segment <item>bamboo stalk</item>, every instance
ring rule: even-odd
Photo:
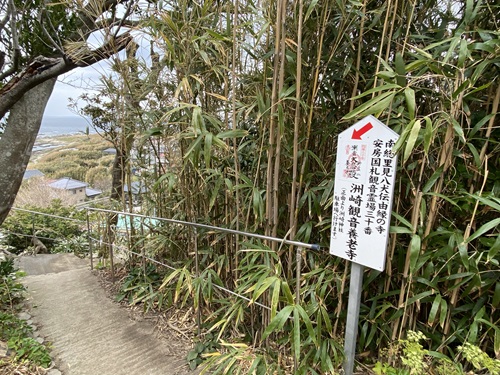
[[[235,0],[234,6],[233,23],[233,39],[232,62],[231,76],[232,84],[232,128],[236,130],[236,98],[238,94],[237,85],[237,62],[240,59],[237,59],[239,47],[238,38],[238,16],[239,0]],[[235,175],[235,183],[238,187],[240,183],[239,170],[238,146],[236,138],[233,138],[233,152]],[[235,215],[236,221],[235,219],[236,230],[240,231],[240,200],[239,189],[235,189],[236,211]],[[236,234],[235,241],[234,264],[235,279],[238,279],[239,249],[239,236]]]
[[[273,180],[272,189],[273,202],[272,227],[271,234],[274,238],[277,235],[279,210],[279,198],[278,194],[279,190],[280,162],[281,158],[282,132],[281,127],[278,122],[276,133],[276,146],[274,160]],[[278,87],[275,93],[276,97],[274,101],[277,106],[279,102],[279,94],[282,90],[284,86],[284,80],[286,53],[286,43],[285,45],[286,35],[285,23],[286,19],[286,7],[287,1],[281,0],[281,18],[279,21],[281,24],[280,47],[280,51],[279,55],[280,57],[279,72]],[[276,252],[277,244],[273,242],[272,245],[272,250]],[[282,115],[285,116],[284,110]],[[286,122],[284,118],[282,122]]]
[[[362,56],[362,52],[363,50],[362,46],[364,33],[364,28],[366,17],[366,4],[368,0],[364,0],[362,10],[363,15],[361,19],[359,34],[358,47],[356,63],[356,67],[354,81],[353,89],[351,93],[351,97],[357,96],[357,92],[359,83],[359,74]],[[351,99],[350,104],[350,111],[354,110],[355,101]]]
[[[295,97],[296,101],[295,106],[294,129],[293,140],[293,158],[292,175],[291,190],[289,214],[289,222],[290,238],[294,240],[297,228],[297,222],[295,212],[297,185],[298,154],[299,148],[299,136],[301,117],[300,118],[301,111],[300,106],[302,71],[302,38],[303,16],[303,0],[299,0],[297,36],[297,51],[296,74],[296,93]],[[288,260],[288,277],[290,278],[292,274],[293,247],[289,247]]]

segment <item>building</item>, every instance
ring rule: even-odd
[[[33,170],[26,170],[24,173],[23,180],[27,180],[36,177],[42,177],[45,175],[40,170],[36,169],[31,169]]]
[[[130,187],[130,191],[132,194],[132,199],[134,204],[139,204],[141,201],[141,195],[147,192],[148,190],[141,182],[137,181],[131,183]],[[125,196],[128,200],[129,187],[126,183],[123,188],[124,194],[125,192]]]
[[[102,191],[95,189],[90,188],[87,183],[67,177],[64,177],[47,185],[55,189],[59,189],[68,192],[73,195],[77,203],[85,201],[87,198],[92,199],[101,194],[102,194]]]

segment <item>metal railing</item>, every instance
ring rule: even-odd
[[[93,249],[95,242],[108,247],[112,277],[114,278],[113,248],[140,257],[146,261],[165,267],[174,271],[179,269],[146,255],[144,251],[141,253],[131,250],[129,247],[121,246],[113,242],[111,243],[103,241],[103,239],[94,236],[92,228],[101,223],[92,221],[90,217],[91,212],[107,214],[108,215],[120,215],[127,217],[139,218],[144,225],[145,220],[152,222],[161,222],[178,225],[184,227],[191,228],[193,238],[195,258],[195,269],[196,277],[200,278],[198,243],[199,237],[199,230],[210,231],[210,234],[217,233],[222,233],[273,242],[283,245],[288,245],[296,247],[296,302],[299,303],[300,299],[300,286],[302,254],[303,250],[311,250],[315,251],[320,250],[320,246],[316,244],[312,244],[286,239],[210,225],[179,220],[112,210],[89,207],[85,207],[87,215],[85,221],[66,217],[18,208],[12,208],[13,210],[25,212],[34,215],[41,215],[72,222],[76,222],[86,227],[87,237],[89,245],[90,265],[92,270],[94,267],[94,253]],[[227,293],[261,308],[271,311],[271,307],[250,298],[226,287],[214,284],[212,286],[223,292]],[[202,298],[198,295],[197,318],[198,334],[201,334],[201,316]],[[33,223],[32,234],[15,233],[8,231],[3,231],[22,236],[32,237],[35,232],[35,228]],[[298,359],[295,357],[295,366],[297,366]],[[153,225],[149,224],[146,226],[150,227]],[[201,287],[198,292],[201,293]]]
[[[17,211],[25,213],[30,214],[31,218],[31,233],[24,233],[12,231],[1,227],[1,232],[4,234],[13,235],[19,237],[31,238],[32,239],[35,237],[41,240],[54,241],[57,239],[49,237],[41,236],[37,233],[37,229],[46,229],[46,227],[40,228],[36,228],[36,223],[35,216],[43,216],[79,224],[84,228],[86,221],[81,220],[42,212],[31,210],[14,207],[10,207],[12,211]],[[57,233],[59,237],[63,237],[63,233]],[[25,246],[29,246],[27,241]]]
[[[248,232],[210,225],[178,220],[125,212],[119,211],[95,208],[87,207],[87,222],[90,223],[89,217],[89,212],[93,212],[133,217],[151,221],[162,222],[193,228],[193,240],[195,248],[195,267],[196,277],[200,278],[198,243],[198,229],[209,230],[209,231],[223,233],[252,238],[294,246],[296,250],[296,303],[300,303],[300,286],[301,272],[302,252],[304,249],[315,250],[319,250],[320,246],[316,244],[312,244]],[[228,288],[213,284],[216,288],[255,305],[270,311],[271,307],[251,299]],[[138,253],[129,249],[121,248],[125,251],[157,264],[173,269],[176,269],[169,265],[149,257],[144,254]],[[198,335],[201,333],[201,316],[202,300],[201,295],[198,295],[197,317]],[[113,245],[108,243],[110,260],[113,262]],[[294,357],[294,368],[297,369],[299,359]],[[90,224],[89,224],[89,243],[96,239],[90,235]],[[113,263],[111,263],[111,268],[113,271]],[[198,292],[201,294],[201,287]]]

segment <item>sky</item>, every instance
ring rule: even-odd
[[[68,108],[70,102],[69,98],[77,99],[82,94],[96,92],[91,88],[98,88],[101,82],[99,81],[101,74],[105,73],[107,69],[105,63],[103,63],[83,68],[78,68],[64,75],[60,76],[55,86],[52,94],[48,102],[44,115],[48,117],[58,116],[78,116],[76,113]]]

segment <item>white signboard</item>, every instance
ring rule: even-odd
[[[386,250],[389,231],[397,157],[392,152],[393,147],[400,136],[373,116],[368,116],[341,133],[338,137],[338,143],[332,215],[330,253],[334,255],[377,270],[383,271],[385,267]]]

